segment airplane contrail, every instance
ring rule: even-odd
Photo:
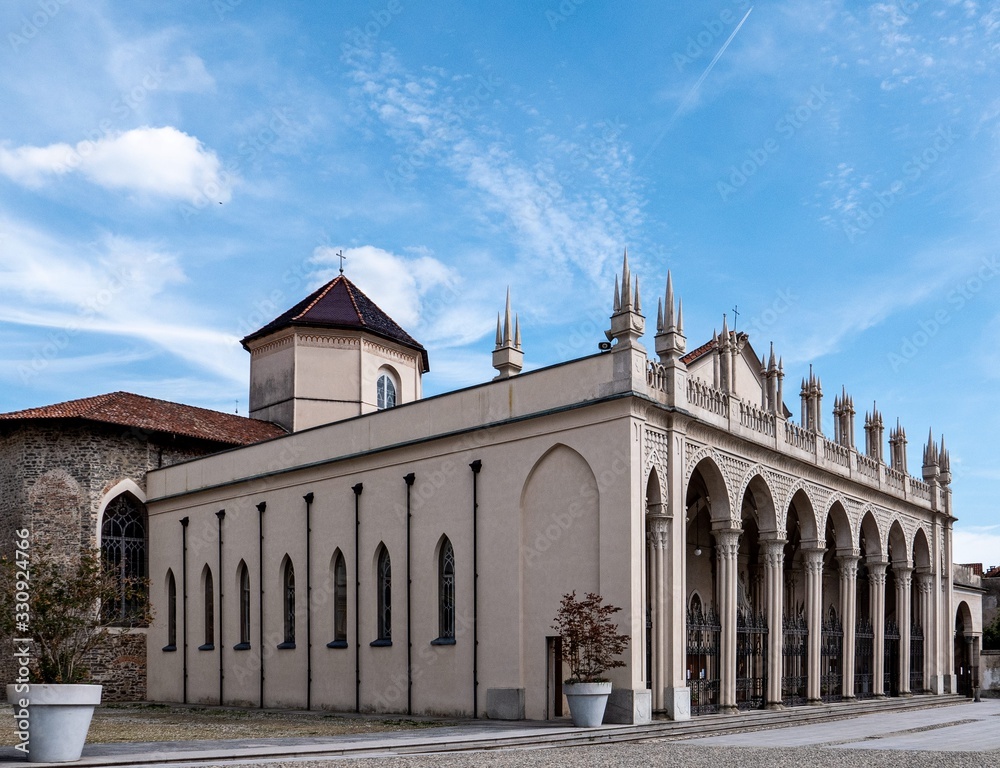
[[[670,118],[667,125],[650,148],[638,167],[643,165],[669,131],[677,118],[693,99],[704,81],[733,40],[753,10],[753,6],[751,6],[720,49],[716,54]]]

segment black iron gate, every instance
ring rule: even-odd
[[[691,691],[691,713],[697,715],[719,712],[720,672],[720,648],[721,626],[718,615],[711,608],[704,614],[700,608],[687,611],[687,684]]]
[[[900,666],[899,659],[900,631],[895,621],[886,619],[885,623],[884,640],[883,694],[887,696],[899,696],[899,680]]]
[[[806,704],[806,690],[808,671],[808,626],[802,615],[783,619],[782,703],[787,707]]]
[[[761,613],[754,613],[739,611],[737,618],[737,663],[736,685],[737,707],[742,710],[763,708],[766,704],[768,625],[766,617]]]
[[[831,615],[822,623],[821,638],[821,673],[820,677],[821,699],[826,702],[842,700],[843,682],[843,629],[840,621],[835,615]]]
[[[855,653],[854,692],[856,699],[866,699],[874,696],[874,674],[873,670],[874,658],[874,633],[871,621],[865,617],[858,620],[855,632]]]
[[[911,693],[921,693],[925,691],[924,680],[924,638],[922,628],[919,624],[915,624],[911,627],[910,648],[910,669],[909,676]]]

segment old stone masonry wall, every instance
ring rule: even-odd
[[[54,553],[70,555],[98,545],[98,517],[102,502],[110,491],[123,480],[130,480],[144,493],[147,470],[206,454],[206,448],[124,426],[54,421],[7,424],[0,433],[0,554],[11,555],[16,529],[29,529],[32,548],[42,545],[51,547]],[[146,694],[146,641],[144,628],[125,630],[113,648],[86,658],[95,682],[104,685],[104,701],[143,700]],[[13,660],[9,639],[0,640],[0,681],[13,680]]]

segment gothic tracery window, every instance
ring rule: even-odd
[[[240,636],[240,641],[236,649],[250,649],[250,640],[251,622],[250,618],[251,600],[249,571],[245,563],[241,561],[238,571],[239,576]]]
[[[117,579],[120,586],[118,598],[101,606],[105,618],[121,625],[134,625],[143,616],[145,597],[141,590],[136,590],[136,582],[147,578],[146,512],[144,506],[132,495],[124,493],[109,503],[105,511],[101,529],[101,553],[104,566]]]
[[[396,403],[396,387],[395,383],[390,375],[386,373],[381,373],[378,378],[377,383],[377,406],[378,410],[382,410],[395,407]]]
[[[346,644],[347,638],[347,576],[345,560],[343,554],[338,550],[335,557],[334,572],[334,642]]]
[[[454,551],[450,540],[445,536],[440,549],[439,560],[439,588],[438,592],[439,616],[439,640],[454,640],[455,636],[455,566]]]
[[[377,566],[377,643],[386,644],[391,643],[391,587],[392,583],[391,562],[388,551],[383,544],[380,549]]]
[[[295,639],[295,583],[294,568],[289,558],[285,563],[283,575],[283,605],[284,627],[284,641],[282,645],[294,647]]]

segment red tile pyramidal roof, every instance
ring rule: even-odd
[[[429,370],[427,351],[345,276],[339,275],[279,316],[242,340],[245,349],[249,349],[248,344],[252,341],[288,327],[308,327],[363,330],[415,350],[421,354],[424,373]]]
[[[135,428],[152,432],[175,434],[232,445],[246,445],[287,434],[281,427],[269,422],[197,407],[155,399],[122,391],[35,408],[0,414],[0,421],[13,421],[75,418]]]

